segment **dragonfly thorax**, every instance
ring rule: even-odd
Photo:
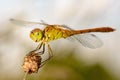
[[[33,29],[30,33],[30,37],[33,41],[38,42],[39,42],[43,39],[43,35],[44,37],[43,31],[38,28]]]
[[[48,25],[43,31],[46,43],[47,42],[55,40],[62,38],[63,38],[63,33],[62,29],[57,26],[59,25]]]

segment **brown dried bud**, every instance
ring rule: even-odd
[[[25,56],[24,61],[22,67],[25,73],[26,72],[29,74],[33,73],[37,73],[39,68],[40,68],[42,58],[41,57],[38,53],[35,53],[35,51],[32,51],[30,52]]]

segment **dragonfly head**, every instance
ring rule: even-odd
[[[30,37],[33,41],[38,42],[40,42],[41,41],[43,37],[43,33],[42,30],[38,29],[40,28],[37,28],[33,29],[30,33]]]

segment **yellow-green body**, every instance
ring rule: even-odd
[[[45,29],[43,31],[38,28],[35,29],[31,31],[30,36],[30,38],[36,42],[38,42],[42,41],[43,42],[47,42],[55,40],[62,38],[65,38],[73,34],[73,31],[69,30],[65,30],[61,28],[57,25],[47,25]]]

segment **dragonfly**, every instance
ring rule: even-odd
[[[71,28],[66,25],[50,24],[45,23],[44,21],[38,22],[33,22],[21,20],[14,19],[10,19],[11,22],[17,24],[25,26],[28,25],[41,25],[46,27],[42,30],[40,28],[36,28],[31,31],[30,34],[30,38],[35,42],[40,42],[36,49],[36,50],[40,50],[42,46],[43,48],[42,53],[46,52],[45,51],[45,45],[49,46],[48,47],[48,52],[50,56],[49,55],[48,61],[52,56],[53,58],[53,52],[49,44],[49,42],[60,39],[62,38],[71,40],[72,41],[76,41],[82,44],[83,46],[94,49],[102,46],[103,44],[101,40],[95,35],[92,33],[95,32],[106,33],[115,31],[115,29],[110,27],[101,27],[86,29],[79,30],[75,30]]]

